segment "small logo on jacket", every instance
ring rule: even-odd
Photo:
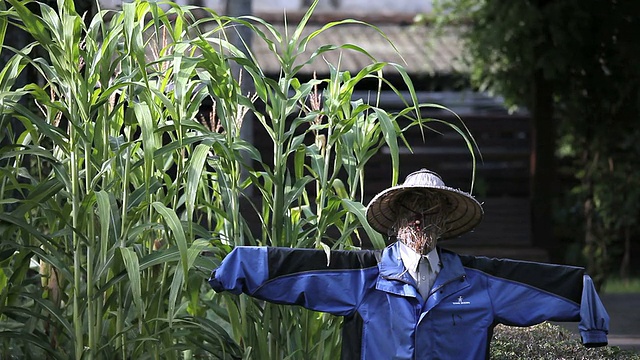
[[[464,298],[461,296],[459,296],[456,302],[452,302],[453,305],[469,305],[470,303],[470,301],[464,301]]]

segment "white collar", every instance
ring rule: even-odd
[[[419,263],[421,258],[425,257],[429,261],[432,271],[437,274],[441,268],[439,256],[436,247],[431,251],[425,255],[422,255],[416,252],[411,248],[399,240],[399,250],[401,258],[405,267],[409,273],[415,280],[417,277],[417,272]]]

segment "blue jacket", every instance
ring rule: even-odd
[[[401,260],[396,243],[381,251],[331,251],[329,263],[323,250],[262,247],[236,247],[223,261],[218,269],[214,270],[209,281],[215,291],[229,291],[236,294],[245,293],[256,298],[282,304],[296,304],[312,310],[344,316],[342,359],[488,359],[490,342],[495,324],[529,326],[545,321],[578,321],[583,343],[587,346],[602,346],[607,344],[609,317],[583,268],[459,255],[439,248],[442,268],[428,297],[422,298],[413,279],[407,272]]]

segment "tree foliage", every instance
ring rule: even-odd
[[[562,174],[576,178],[575,187],[570,191],[566,188],[560,190],[558,203],[568,204],[568,209],[559,213],[572,213],[572,209],[578,209],[580,225],[558,224],[562,227],[570,227],[576,242],[581,232],[587,266],[600,284],[613,264],[622,258],[628,266],[629,240],[640,235],[640,230],[634,220],[640,215],[638,186],[640,178],[637,122],[640,111],[640,67],[633,65],[640,54],[640,45],[636,40],[640,34],[639,3],[630,1],[578,0],[549,1],[535,0],[511,2],[492,0],[477,1],[459,0],[443,0],[436,3],[441,15],[440,21],[454,21],[467,29],[465,36],[471,67],[471,77],[476,87],[502,96],[510,106],[523,106],[533,109],[546,100],[540,97],[540,87],[549,88],[553,120],[544,126],[555,128],[545,134],[556,138],[556,153],[563,161]],[[549,129],[539,129],[539,119],[534,119],[538,128],[534,130],[540,134]],[[553,167],[551,159],[539,167]],[[567,222],[571,218],[561,218],[560,222]]]

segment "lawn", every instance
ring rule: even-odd
[[[607,294],[618,293],[640,293],[640,277],[632,277],[627,279],[613,278],[607,279],[604,285],[602,292]]]

